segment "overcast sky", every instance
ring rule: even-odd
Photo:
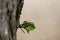
[[[22,12],[20,22],[21,20],[21,23],[25,20],[31,21],[35,23],[36,27],[36,29],[34,31],[30,32],[30,34],[25,33],[25,34],[19,29],[18,28],[17,34],[18,40],[60,40],[59,38],[60,36],[60,0],[25,0],[24,2],[24,6]]]

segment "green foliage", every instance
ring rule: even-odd
[[[33,30],[35,29],[35,27],[34,23],[26,21],[25,21],[21,24],[21,28],[25,29],[27,32],[28,33]]]

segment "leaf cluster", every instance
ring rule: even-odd
[[[21,25],[21,28],[25,29],[27,32],[28,33],[36,28],[35,27],[35,26],[33,22],[24,21]]]

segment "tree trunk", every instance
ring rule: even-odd
[[[16,38],[16,34],[17,28],[18,28],[20,24],[19,20],[21,12],[23,6],[24,0],[0,0],[0,40],[18,40]]]

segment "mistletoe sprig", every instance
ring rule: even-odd
[[[20,23],[20,28],[22,28],[26,30],[27,32],[28,33],[36,28],[35,27],[35,26],[33,22],[24,21],[21,25]]]

